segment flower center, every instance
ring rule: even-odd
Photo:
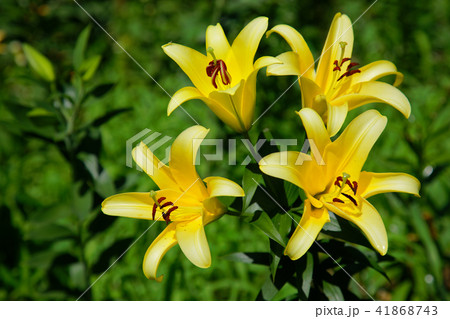
[[[171,221],[170,218],[170,214],[177,209],[178,209],[178,206],[176,206],[170,201],[165,201],[167,197],[163,197],[157,198],[156,196],[156,192],[152,191],[151,190],[150,195],[154,201],[152,212],[152,219],[155,220],[155,216],[158,208],[162,212],[162,216],[166,223],[167,224]]]
[[[345,77],[349,77],[362,71],[355,67],[360,63],[352,62],[350,57],[344,57],[345,48],[347,44],[346,42],[340,42],[341,51],[339,60],[335,60],[333,63],[334,66],[333,71],[333,78],[332,85],[328,93],[333,94],[342,82],[339,81]],[[348,66],[344,67],[344,64],[348,62]],[[342,71],[345,69],[345,72]]]
[[[221,80],[224,85],[227,85],[231,83],[231,76],[229,72],[227,71],[227,67],[224,61],[222,60],[217,60],[215,56],[214,51],[210,46],[207,50],[207,51],[213,58],[213,60],[209,62],[208,66],[206,68],[206,72],[208,76],[212,78],[212,84],[217,90],[218,86],[216,80],[217,76],[220,75]]]
[[[352,182],[349,178],[350,176],[349,174],[343,173],[343,175],[336,178],[336,179],[334,183],[335,186],[339,187],[339,189],[336,197],[333,197],[332,201],[335,203],[345,203],[346,199],[353,203],[356,206],[358,206],[357,200],[355,199],[358,187],[358,183],[355,181]],[[338,198],[342,196],[344,198]],[[349,193],[349,192],[353,194],[349,194]]]

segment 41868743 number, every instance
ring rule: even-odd
[[[378,306],[375,312],[381,315],[387,316],[392,314],[393,316],[400,315],[400,316],[407,315],[412,316],[410,315],[435,316],[438,314],[437,306],[382,306]]]

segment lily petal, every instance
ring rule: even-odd
[[[297,53],[292,51],[288,51],[290,52],[285,52],[281,54],[276,57],[277,60],[281,61],[281,63],[274,64],[270,65],[267,69],[266,76],[270,76],[274,75],[279,76],[291,75],[300,76],[302,73],[299,67],[299,59]]]
[[[169,165],[172,175],[177,183],[185,191],[187,191],[201,201],[209,196],[205,186],[199,177],[197,173],[195,165],[196,155],[202,141],[209,131],[209,130],[199,125],[196,125],[184,130],[175,140],[172,145]]]
[[[374,207],[366,200],[362,198],[361,203],[361,214],[356,215],[352,214],[342,214],[340,210],[333,210],[337,215],[354,223],[357,227],[361,229],[371,244],[381,255],[385,255],[388,249],[388,240],[386,230],[382,219],[375,207]]]
[[[340,60],[341,54],[341,43],[344,42],[346,43],[344,50],[343,58],[351,58],[354,38],[353,35],[353,31],[351,22],[348,16],[337,13],[332,21],[326,41],[324,45],[317,69],[316,80],[319,86],[323,88],[326,93],[332,84],[333,72],[333,62],[336,60]]]
[[[376,110],[369,110],[356,117],[346,128],[338,138],[333,143],[329,144],[325,150],[324,160],[327,165],[327,176],[341,176],[344,172],[350,175],[353,180],[358,180],[362,167],[371,149],[378,138],[383,131],[387,122],[387,118],[383,116]]]
[[[322,89],[312,80],[303,76],[299,77],[299,81],[302,95],[302,108],[311,108],[315,110],[320,116],[323,116],[327,110],[326,104],[326,98],[323,93]],[[325,99],[325,103],[321,102]]]
[[[419,197],[420,182],[414,177],[408,174],[402,173],[378,173],[366,172],[362,171],[359,180],[358,192],[361,197],[368,198],[375,195],[382,193],[391,192],[401,192],[413,194]]]
[[[405,95],[400,90],[389,84],[382,82],[372,81],[370,82],[362,82],[351,88],[356,93],[347,95],[341,96],[333,100],[333,104],[341,104],[348,103],[349,110],[351,110],[362,105],[376,102],[389,104],[399,111],[407,118],[409,118],[411,111],[411,107],[409,102]]]
[[[321,118],[317,112],[312,109],[308,108],[302,108],[298,113],[302,121],[304,127],[306,131],[308,138],[313,140],[318,149],[319,153],[323,156],[325,147],[332,142],[331,141],[328,133]]]
[[[190,100],[194,99],[198,99],[202,100],[206,102],[207,99],[197,88],[193,87],[184,87],[176,92],[172,97],[169,103],[167,110],[167,114],[169,117],[171,113],[182,104],[187,101]]]
[[[319,176],[322,170],[318,169],[311,169],[312,165],[317,165],[308,154],[292,151],[286,151],[284,152],[278,152],[265,156],[259,163],[260,170],[268,175],[288,181],[305,190],[306,193],[315,194],[324,191],[326,185],[320,182],[325,180]],[[310,172],[314,171],[315,176],[311,176]],[[319,182],[311,182],[312,179],[319,181]]]
[[[347,104],[343,104],[345,105],[337,105],[339,106],[332,105],[328,105],[327,127],[328,132],[331,137],[337,134],[341,128],[346,118],[348,112],[348,108]]]
[[[259,70],[264,67],[281,63],[278,59],[271,57],[267,56],[263,56],[258,59],[254,64],[254,69],[249,75],[247,79],[241,83],[242,90],[236,92],[236,97],[241,99],[240,102],[235,103],[239,115],[241,118],[246,131],[250,129],[254,113],[256,96],[256,84],[257,74]]]
[[[226,91],[213,91],[210,95],[210,97],[205,97],[197,88],[193,87],[186,87],[177,91],[173,96],[169,103],[167,112],[169,116],[177,107],[189,100],[195,99],[199,99],[203,101],[215,115],[221,119],[225,123],[229,126],[234,129],[240,129],[240,126],[235,114],[230,111],[231,105],[230,101],[226,99],[223,102],[223,99],[217,99],[218,95],[222,94]],[[239,83],[236,87],[239,87]]]
[[[148,192],[142,193],[134,192],[132,193],[124,193],[111,196],[106,199],[102,202],[102,209],[103,213],[108,215],[115,216],[119,216],[142,219],[152,220],[152,209],[154,202],[150,196]]]
[[[215,91],[211,92],[209,96],[211,100],[221,107],[215,114],[224,122],[234,130],[239,133],[246,131],[250,128],[245,126],[243,120],[241,117],[241,112],[244,92],[244,88],[246,81],[242,79],[238,84],[228,89],[219,91]],[[249,96],[246,97],[246,101],[254,100],[256,92],[249,92]],[[253,112],[254,106],[254,101],[249,107],[251,108],[250,112]]]
[[[326,208],[317,209],[312,206],[309,200],[305,200],[304,205],[304,211],[301,220],[294,233],[290,239],[285,249],[284,254],[289,256],[292,260],[296,260],[303,256],[311,246],[313,244],[324,224],[330,221],[328,212]]]
[[[207,185],[207,189],[210,193],[210,197],[226,196],[241,197],[246,196],[241,186],[234,182],[226,178],[214,176],[204,178],[204,181]]]
[[[268,17],[258,17],[253,20],[248,24],[242,30],[238,35],[234,41],[232,45],[232,50],[237,58],[242,74],[242,78],[246,78],[253,70],[253,60],[262,37],[267,29],[268,25]]]
[[[152,243],[145,253],[143,264],[143,270],[145,275],[148,279],[152,279],[161,282],[163,278],[163,275],[157,277],[157,270],[160,262],[169,249],[173,247],[177,242],[175,234],[176,234],[175,227],[176,229],[176,224],[171,222],[160,234]]]
[[[226,36],[221,25],[218,22],[215,26],[211,25],[207,27],[206,34],[206,51],[210,47],[214,49],[214,53],[218,59],[225,59],[230,49],[230,46]]]
[[[201,268],[208,268],[211,263],[211,257],[209,247],[203,225],[202,216],[191,221],[181,223],[177,223],[176,230],[176,237],[181,249],[187,258],[195,265]]]
[[[353,76],[347,79],[351,79],[353,84],[362,82],[375,81],[385,76],[392,75],[396,75],[395,83],[392,85],[397,86],[402,83],[404,77],[402,73],[398,72],[396,66],[392,62],[385,60],[381,60],[370,63],[358,69],[362,72],[353,74]]]
[[[209,62],[209,58],[197,51],[185,46],[174,43],[168,43],[162,47],[165,53],[177,63],[190,79],[194,85],[196,87],[206,96],[212,91],[214,90],[214,86],[211,83],[211,79],[207,76],[206,69]]]
[[[169,168],[157,158],[149,148],[142,142],[132,150],[132,155],[134,160],[139,167],[157,184],[160,189],[168,188],[179,189],[179,187],[175,181],[173,177]]]
[[[313,56],[306,42],[303,37],[298,31],[291,27],[287,25],[277,25],[267,32],[266,37],[270,36],[274,31],[284,38],[291,48],[297,55],[297,60],[295,64],[293,62],[293,55],[291,54],[285,56],[291,62],[292,68],[295,65],[299,72],[295,75],[304,76],[313,79],[314,77],[314,61]],[[278,75],[283,75],[281,74],[275,74]]]

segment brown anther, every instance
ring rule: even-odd
[[[223,84],[227,85],[231,83],[231,76],[229,72],[227,71],[227,67],[224,61],[222,60],[214,60],[209,62],[208,66],[206,68],[206,72],[208,76],[212,78],[212,82],[213,86],[217,89],[218,87],[216,82],[216,78],[219,73]]]
[[[341,71],[341,69],[339,65],[338,66],[338,61],[336,60],[332,63],[336,66],[333,68],[333,71],[337,71],[335,70]]]
[[[333,198],[333,202],[344,203],[344,201],[338,198]]]
[[[358,185],[356,181],[353,182],[353,183],[348,180],[347,179],[346,183],[351,189],[353,192],[355,196],[356,194]]]
[[[157,208],[156,202],[154,205],[153,203],[152,215],[152,219],[155,220],[155,216]]]
[[[170,219],[170,214],[177,209],[178,209],[178,206],[174,206],[173,202],[169,201],[168,201],[164,203],[162,202],[167,198],[165,197],[161,197],[155,201],[157,201],[158,202],[153,204],[152,213],[152,219],[155,220],[155,216],[158,208],[163,211],[161,213],[163,218],[166,222],[167,225],[171,220]],[[173,206],[166,211],[163,209],[169,206]]]
[[[361,71],[358,69],[353,70],[347,71],[348,74],[346,75],[347,77],[352,75],[356,73],[360,73]]]
[[[352,59],[350,58],[343,58],[340,64],[341,67],[343,64],[344,63]]]
[[[333,184],[339,187],[341,187],[340,181],[341,182],[343,181],[343,177],[342,176],[338,176],[340,177],[337,177],[335,183]]]
[[[347,71],[354,67],[355,66],[359,65],[359,63],[353,62],[352,62],[348,65],[347,70]]]
[[[358,206],[356,200],[350,195],[343,193],[340,194],[344,196],[347,198],[351,201],[352,201],[352,203],[356,206]]]
[[[163,204],[162,204],[160,208],[162,209],[168,206],[173,206],[173,203],[169,201],[167,202],[166,202]]]
[[[165,221],[166,221],[166,224],[167,226],[170,220],[170,216],[167,215],[169,214],[167,214],[163,212],[162,211],[162,216]]]

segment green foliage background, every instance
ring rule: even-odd
[[[0,300],[75,300],[94,282],[82,300],[254,300],[269,273],[266,268],[253,264],[238,263],[222,257],[233,252],[262,252],[268,250],[269,240],[258,229],[232,216],[226,216],[206,228],[213,259],[213,266],[204,270],[191,265],[177,247],[168,252],[160,267],[160,272],[166,275],[163,283],[148,281],[142,273],[142,260],[147,247],[165,225],[159,223],[140,236],[150,226],[147,221],[103,216],[98,205],[102,199],[117,192],[150,190],[155,186],[145,174],[126,166],[126,140],[146,128],[174,137],[194,123],[182,110],[176,110],[168,119],[165,112],[170,97],[135,63],[72,1],[3,0],[0,5],[0,198]],[[388,230],[391,260],[381,263],[390,280],[373,270],[367,270],[355,277],[377,300],[448,300],[450,284],[450,203],[449,199],[450,123],[450,7],[446,0],[414,1],[379,0],[355,25],[354,60],[363,64],[384,59],[392,61],[405,76],[401,89],[411,101],[412,115],[407,121],[400,113],[384,105],[372,105],[352,112],[346,123],[366,108],[375,107],[390,119],[387,128],[373,150],[364,169],[379,172],[389,171],[410,173],[421,180],[421,199],[396,194],[378,195],[372,202],[379,209]],[[269,28],[281,23],[289,24],[301,32],[316,57],[320,54],[331,20],[336,12],[346,13],[354,22],[373,1],[226,0],[210,1],[115,1],[78,1],[169,94],[190,83],[179,67],[162,52],[161,45],[172,41],[203,51],[205,31],[209,24],[221,23],[230,41],[252,19],[261,15],[269,17]],[[89,97],[83,105],[82,117],[86,124],[110,111],[128,107],[133,110],[119,114],[100,127],[101,146],[95,159],[103,170],[83,184],[81,174],[59,151],[55,144],[30,133],[48,125],[46,116],[37,115],[30,121],[20,115],[23,105],[38,109],[49,94],[27,65],[21,44],[28,43],[45,55],[54,65],[57,79],[71,78],[73,49],[80,32],[90,23],[92,28],[86,54],[103,56],[97,72],[87,85],[87,90],[103,83],[116,83],[102,98]],[[256,124],[255,133],[267,127],[275,138],[298,138],[301,144],[304,138],[299,120],[294,113],[301,105],[299,85],[293,85]],[[265,77],[262,70],[258,78],[256,117],[272,104],[294,81],[295,77]],[[186,110],[202,125],[211,129],[208,138],[234,138],[233,134],[199,100],[185,103]],[[221,162],[204,162],[200,169],[201,176],[220,175],[241,182],[244,166],[228,166],[225,160]],[[263,38],[257,55],[276,55],[290,49],[280,38]],[[282,300],[291,294],[293,288],[286,284],[272,299]],[[96,189],[91,195],[80,196],[82,185]],[[133,246],[102,276],[103,272],[134,242]],[[243,147],[236,158],[242,161],[248,154]],[[366,298],[356,286],[352,288],[362,298]]]

